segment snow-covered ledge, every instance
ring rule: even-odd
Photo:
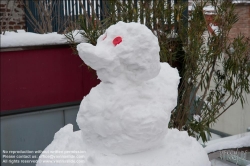
[[[233,0],[232,3],[237,4],[246,4],[244,5],[250,4],[250,1],[248,0]]]
[[[6,31],[5,34],[0,34],[1,42],[0,44],[0,48],[20,47],[36,46],[53,45],[68,44],[67,38],[63,34],[59,34],[55,32],[46,34],[39,34],[28,32],[23,31],[25,30],[17,30],[17,32],[12,32]],[[76,30],[72,33],[74,37],[76,43],[86,42],[86,41],[81,35],[79,30]]]
[[[237,148],[248,147],[250,147],[250,132],[246,132],[248,133],[245,133],[228,137],[218,139],[210,141],[209,140],[206,144],[205,151],[208,153],[210,153],[221,150]]]
[[[221,165],[220,162],[226,161],[232,163],[236,165],[243,166],[249,165],[250,166],[250,162],[249,157],[247,157],[250,150],[250,132],[249,132],[241,134],[227,137],[213,140],[207,142],[206,144],[205,151],[208,153],[209,159],[212,163],[212,165],[214,164],[216,165]],[[215,163],[218,162],[220,163],[216,163],[218,164]]]

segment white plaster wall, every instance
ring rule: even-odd
[[[247,128],[250,127],[250,94],[246,94],[246,101],[243,108],[242,107],[240,100],[236,101],[238,102],[232,106],[224,113],[217,119],[216,123],[211,126],[209,126],[213,129],[217,130],[233,135],[247,132]],[[214,82],[211,82],[211,87],[215,87]],[[199,90],[198,94],[202,94],[201,90],[200,92]]]
[[[247,128],[250,127],[250,94],[246,94],[246,102],[243,109],[240,100],[234,105],[232,106],[223,114],[217,119],[216,123],[211,126],[209,126],[213,129],[217,130],[233,135],[247,132]],[[204,37],[206,38],[208,37],[208,33],[206,32],[204,32]],[[215,86],[214,82],[211,82],[211,87],[213,87]],[[200,91],[198,91],[198,95],[203,93]],[[207,40],[205,40],[204,46],[206,46],[206,44]],[[221,66],[217,66],[218,70]],[[250,80],[250,76],[248,79]]]
[[[233,135],[242,133],[246,132],[248,127],[250,127],[250,94],[246,95],[248,100],[244,106],[244,108],[242,108],[240,101],[239,101],[223,114],[219,117],[217,121],[211,128]]]

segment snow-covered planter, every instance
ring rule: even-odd
[[[250,165],[250,160],[249,156],[250,148],[250,132],[227,137],[213,140],[206,143],[205,151],[208,153],[209,158],[213,166],[213,164],[217,166],[215,160],[220,160],[223,162],[230,162],[235,164],[236,165],[242,165],[240,166]]]
[[[38,34],[25,32],[21,30],[17,32],[6,32],[5,35],[0,34],[1,42],[1,70],[1,87],[0,92],[2,97],[1,100],[1,113],[8,114],[9,111],[17,110],[26,108],[37,107],[74,102],[79,102],[90,90],[94,86],[99,83],[94,74],[89,71],[78,56],[74,55],[64,35],[55,33],[45,34]],[[76,42],[85,42],[80,35],[76,35],[78,31],[74,31]]]
[[[50,45],[54,45],[67,44],[68,41],[65,35],[56,33],[57,32],[45,34],[39,34],[28,32],[23,31],[25,30],[17,30],[17,32],[10,31],[6,31],[5,33],[0,35],[1,37],[1,41],[0,46],[1,48],[18,47],[37,46]],[[77,30],[76,30],[72,32],[72,34],[74,37],[76,43],[85,42],[86,42],[84,38],[78,33],[81,31]]]

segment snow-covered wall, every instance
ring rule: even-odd
[[[68,43],[66,36],[65,38],[65,35],[56,33],[57,32],[45,34],[39,34],[28,32],[23,31],[25,30],[17,30],[17,34],[16,32],[10,32],[6,31],[4,35],[2,34],[0,34],[1,42],[0,41],[0,46],[1,48],[12,47],[34,46],[45,45],[66,44]],[[76,43],[86,42],[86,40],[81,35],[79,30],[76,30],[72,33],[74,37]]]

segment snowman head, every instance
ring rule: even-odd
[[[127,79],[131,81],[138,82],[146,81],[153,78],[158,75],[160,70],[159,51],[159,47],[157,37],[144,25],[137,23],[132,22],[130,23],[118,22],[118,23],[109,27],[104,34],[99,37],[97,41],[96,47],[86,43],[79,44],[77,48],[80,56],[86,64],[96,70],[99,78],[104,82],[115,82],[115,80],[119,80],[118,77],[122,77]]]

